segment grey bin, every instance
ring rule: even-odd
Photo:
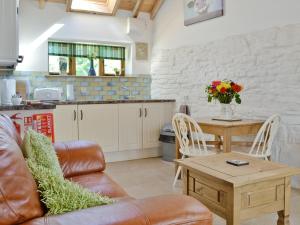
[[[161,143],[160,148],[161,146],[162,154],[162,158],[164,161],[173,162],[173,161],[175,158],[175,134],[171,124],[166,124],[161,131],[160,134],[159,140]]]

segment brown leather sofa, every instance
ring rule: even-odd
[[[102,151],[99,146],[93,143],[81,141],[62,143],[58,143],[54,145],[58,155],[65,177],[95,192],[110,196],[112,198],[117,198],[116,203],[110,205],[91,208],[55,216],[45,216],[45,211],[40,201],[36,184],[26,166],[21,150],[21,145],[22,141],[9,118],[0,114],[0,225],[22,224],[25,225],[109,225],[148,225],[153,224],[158,225],[176,225],[180,224],[197,225],[212,225],[212,215],[201,203],[194,199],[183,195],[173,195],[154,197],[143,199],[135,199],[127,195],[127,193],[107,175],[104,173],[105,167],[105,162]]]

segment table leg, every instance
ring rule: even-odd
[[[181,155],[179,149],[180,148],[178,139],[176,136],[175,141],[175,155],[176,159],[180,159],[181,157]],[[175,175],[176,173],[178,168],[178,164],[176,162],[175,167]]]
[[[223,140],[223,152],[226,153],[231,152],[231,134],[230,130],[226,130],[224,133]]]
[[[291,189],[291,179],[290,177],[286,177],[285,180],[285,195],[284,210],[278,212],[278,218],[277,225],[290,225],[289,218],[290,211],[290,207]]]
[[[188,195],[189,195],[189,188],[188,175],[189,171],[185,168],[184,167],[182,171],[183,187],[183,194]]]
[[[237,189],[230,190],[228,193],[228,199],[229,201],[227,203],[226,221],[226,225],[240,225],[240,217],[241,199],[241,189],[239,188],[235,188]]]
[[[215,141],[219,142],[216,144],[215,143],[215,148],[219,150],[221,150],[221,143],[222,139],[221,141],[221,136],[217,135],[215,135]]]
[[[285,215],[285,211],[279,211],[278,214],[278,218],[277,225],[290,225],[289,219],[289,215]]]
[[[175,152],[176,159],[180,159],[181,157],[181,155],[179,149],[180,148],[178,139],[176,136],[175,144],[175,148],[176,154]]]

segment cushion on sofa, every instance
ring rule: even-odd
[[[115,198],[128,197],[128,195],[122,187],[109,177],[109,176],[102,172],[96,172],[98,173],[94,173],[68,178],[69,179],[74,182],[88,189],[93,192],[108,196],[112,198]]]
[[[2,129],[0,129],[0,200],[0,224],[3,225],[19,224],[30,219],[42,216],[43,212],[35,182],[27,167],[20,148],[16,141]],[[0,117],[0,124],[3,125],[2,121],[3,117]]]
[[[167,196],[154,197],[138,200],[130,199],[118,202],[112,205],[91,208],[56,216],[47,217],[47,220],[42,218],[36,219],[22,225],[82,225],[212,225],[212,214],[198,201],[190,197],[179,195],[171,195]]]
[[[24,153],[27,158],[27,163],[31,171],[31,172],[38,184],[38,188],[40,192],[42,199],[48,209],[48,215],[54,215],[69,212],[80,209],[109,204],[111,204],[113,201],[107,197],[96,194],[72,182],[65,180],[54,149],[50,140],[44,135],[32,130],[28,130],[24,139]]]
[[[23,140],[23,151],[24,157],[29,159],[33,162],[48,169],[57,176],[63,177],[63,173],[60,167],[59,162],[52,144],[49,138],[30,129],[26,132],[24,139]]]
[[[67,212],[71,212],[76,210],[88,208],[103,205],[110,204],[114,202],[107,197],[102,196],[85,189],[77,184],[64,179],[64,178],[59,176],[53,171],[38,164],[30,159],[28,159],[27,162],[30,169],[34,177],[38,183],[38,188],[41,193],[42,199],[48,209],[48,215],[62,214]]]
[[[94,142],[84,141],[70,141],[68,142],[59,142],[54,144],[54,147],[57,153],[61,167],[63,171],[65,177],[69,177],[104,171],[106,166],[103,153],[100,146]]]

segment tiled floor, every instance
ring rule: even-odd
[[[181,193],[181,182],[177,182],[177,187],[173,190],[172,185],[174,173],[174,167],[173,163],[168,163],[156,158],[148,159],[130,161],[113,163],[109,163],[107,167],[107,173],[111,175],[119,184],[123,186],[130,195],[136,198],[142,198],[173,193]],[[300,190],[293,190],[292,195],[291,220],[290,218],[291,225],[300,225]],[[270,214],[256,219],[243,222],[241,225],[276,225],[277,215],[273,214]],[[227,223],[223,219],[217,216],[214,216],[214,225],[224,225]]]

